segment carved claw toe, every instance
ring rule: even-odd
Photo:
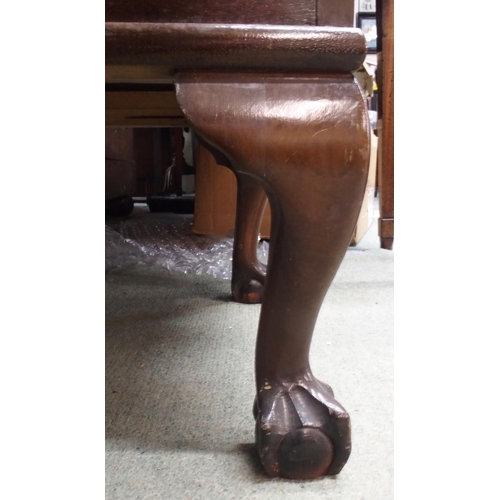
[[[299,382],[287,383],[278,383],[266,382],[257,395],[254,411],[256,415],[256,441],[261,461],[268,475],[272,477],[278,476],[293,479],[311,479],[324,475],[334,475],[339,473],[349,458],[351,448],[349,416],[345,410],[334,398],[330,387],[310,377]]]

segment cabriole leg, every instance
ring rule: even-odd
[[[369,126],[365,104],[351,74],[321,75],[282,75],[210,73],[180,73],[176,77],[177,98],[183,111],[193,127],[203,138],[227,157],[236,173],[249,176],[261,183],[270,201],[273,221],[266,278],[263,295],[256,351],[256,443],[263,466],[270,476],[304,479],[339,473],[349,457],[351,444],[349,415],[336,400],[330,387],[315,378],[309,366],[309,349],[315,324],[322,302],[349,245],[362,202],[369,162]]]
[[[237,175],[237,206],[234,243],[232,277],[231,289],[234,301],[245,303],[261,303],[266,271],[266,266],[259,261],[257,255],[257,245],[260,226],[267,200],[265,192],[258,179],[238,171]]]

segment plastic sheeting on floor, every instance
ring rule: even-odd
[[[233,244],[234,240],[232,236],[221,237],[197,235],[192,232],[192,216],[178,216],[174,214],[152,213],[146,208],[135,207],[133,214],[126,219],[106,219],[105,237],[106,245],[106,273],[133,266],[150,265],[160,266],[174,273],[180,273],[211,276],[224,279],[231,279]],[[259,261],[267,263],[268,242],[256,242]]]

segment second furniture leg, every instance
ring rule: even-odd
[[[266,271],[266,266],[259,261],[257,255],[257,245],[262,217],[266,206],[267,198],[264,190],[258,179],[243,173],[236,173],[237,183],[237,206],[234,243],[232,277],[231,289],[234,301],[245,303],[261,303]]]

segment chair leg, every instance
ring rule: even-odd
[[[262,463],[269,476],[281,476],[296,479],[306,479],[340,472],[350,454],[350,420],[346,411],[335,399],[331,388],[315,378],[309,366],[309,349],[315,324],[322,302],[349,245],[361,206],[369,165],[369,123],[363,98],[351,74],[323,75],[285,75],[202,73],[181,73],[176,76],[177,99],[189,122],[200,135],[228,158],[235,172],[250,176],[262,185],[270,201],[273,221],[266,278],[263,295],[256,351],[256,443]]]

